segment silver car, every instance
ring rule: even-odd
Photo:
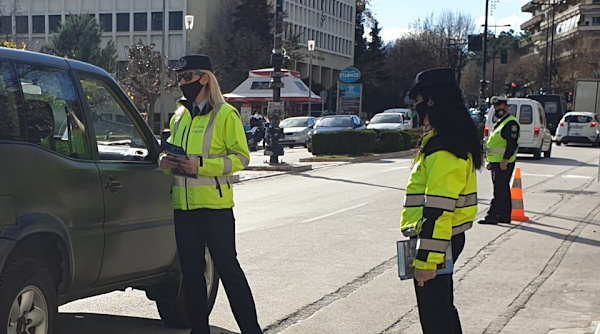
[[[367,130],[365,125],[358,116],[352,115],[333,115],[323,117],[318,120],[313,130],[309,134],[307,141],[309,152],[311,151],[310,144],[312,140],[312,136],[318,133],[324,133],[348,130]]]
[[[307,138],[309,133],[314,127],[316,123],[316,119],[313,117],[293,117],[286,119],[280,123],[280,128],[282,128],[284,133],[284,138],[280,142],[282,145],[286,145],[292,148],[297,145],[301,145],[307,148]]]
[[[381,113],[375,115],[368,123],[367,129],[372,130],[404,130],[412,128],[412,124],[409,117],[408,120],[403,113]]]

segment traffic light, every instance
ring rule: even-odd
[[[518,84],[515,82],[514,81],[511,85],[511,86],[513,89],[517,89],[518,88]]]
[[[483,50],[483,43],[482,36],[480,35],[469,35],[468,38],[468,50],[471,52],[479,52]]]
[[[507,51],[506,49],[501,51],[501,63],[503,64],[507,64],[508,62],[508,49]]]
[[[571,103],[573,102],[574,92],[570,92],[568,93],[567,102]]]

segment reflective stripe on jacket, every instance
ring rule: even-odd
[[[401,219],[401,230],[404,235],[410,237],[417,236],[419,240],[417,246],[417,258],[414,263],[416,269],[437,269],[439,265],[444,263],[445,254],[450,244],[451,236],[464,232],[472,227],[473,221],[477,213],[477,180],[472,156],[461,158],[443,149],[443,144],[436,149],[429,150],[427,145],[435,136],[435,132],[424,136],[421,153],[416,157],[407,187],[405,201]]]
[[[500,163],[504,160],[504,156],[507,146],[507,141],[502,135],[502,131],[504,127],[508,122],[513,121],[518,122],[517,118],[509,114],[501,123],[494,127],[493,131],[488,139],[486,149],[486,160],[491,163]],[[518,148],[510,158],[509,161],[511,163],[516,161]]]
[[[224,104],[216,111],[209,105],[205,106],[210,112],[193,117],[189,110],[190,108],[180,103],[180,107],[172,118],[170,123],[171,135],[167,141],[184,149],[190,159],[197,159],[202,156],[202,164],[199,168],[197,178],[174,175],[172,194],[172,204],[174,209],[188,210],[201,209],[225,209],[234,207],[233,194],[232,175],[248,166],[250,158],[246,137],[241,118],[237,110],[229,104]]]

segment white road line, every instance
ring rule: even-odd
[[[343,209],[330,213],[327,214],[303,221],[303,223],[309,223],[317,221],[326,218],[345,212],[359,208],[367,205],[369,203],[364,203],[357,205]]]
[[[561,178],[568,179],[589,179],[593,178],[591,176],[579,175],[573,175],[569,174],[567,175],[562,175]],[[543,177],[550,178],[555,177],[558,175],[542,174],[522,173],[523,176]]]
[[[544,174],[535,174],[527,173],[523,172],[522,175],[525,176],[531,176],[544,177],[551,178],[549,177],[553,177],[556,175]]]
[[[599,323],[596,329],[595,334],[600,334],[600,323]]]
[[[404,169],[408,169],[411,167],[406,166],[402,166],[400,167],[396,167],[383,170],[382,172],[388,172],[400,170]]]

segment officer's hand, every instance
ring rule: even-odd
[[[164,154],[160,156],[159,161],[159,165],[161,169],[169,170],[173,170],[179,166],[179,163],[172,157],[168,155]]]
[[[505,171],[506,170],[508,169],[509,160],[505,159],[501,162],[500,166],[501,170]]]
[[[176,158],[178,163],[179,163],[179,168],[185,172],[187,174],[197,175],[199,167],[198,164],[198,159],[179,158],[180,157]]]
[[[419,287],[423,287],[427,281],[434,279],[436,276],[436,272],[435,270],[431,270],[415,269],[415,279],[417,280]]]
[[[486,168],[487,170],[491,170],[492,168],[492,167],[490,163],[487,163]]]

